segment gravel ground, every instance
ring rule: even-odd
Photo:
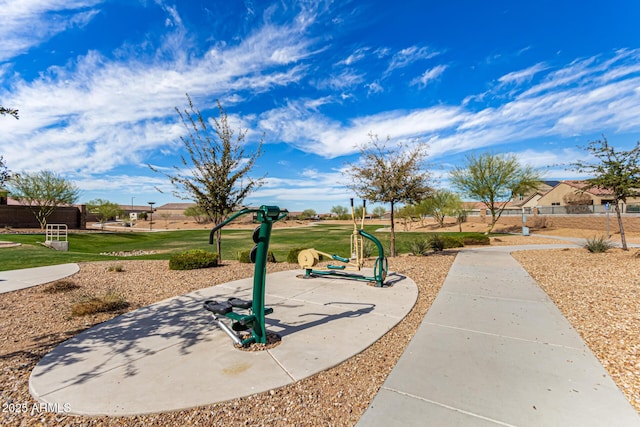
[[[59,343],[81,331],[124,312],[176,295],[251,275],[254,266],[231,262],[214,269],[187,271],[170,271],[166,261],[124,261],[81,264],[80,272],[65,280],[81,287],[55,293],[47,293],[48,285],[0,295],[0,372],[2,412],[0,423],[13,426],[49,425],[54,426],[145,426],[190,425],[234,426],[238,425],[301,426],[353,426],[369,404],[404,350],[437,294],[455,256],[455,251],[423,257],[404,256],[390,259],[390,269],[411,277],[419,287],[418,302],[405,319],[369,348],[338,366],[283,388],[241,399],[176,412],[124,418],[66,416],[39,411],[28,391],[28,375],[39,360]],[[540,284],[582,336],[635,407],[640,412],[640,340],[637,333],[640,328],[640,260],[634,251],[613,250],[605,254],[591,254],[581,249],[516,252],[515,256]],[[104,295],[109,289],[123,295],[131,306],[119,312],[76,318],[70,317],[71,306],[85,295]],[[507,236],[491,240],[494,245],[555,243],[547,238]],[[269,272],[298,268],[296,264],[269,264]]]

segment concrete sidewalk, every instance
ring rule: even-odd
[[[512,250],[557,248],[565,245],[534,245],[526,247],[503,247],[462,250],[457,257],[440,292],[408,347],[357,425],[361,427],[421,426],[640,426],[640,417],[586,345],[553,303],[526,272],[508,253]]]
[[[69,276],[79,271],[79,264],[70,263],[57,265],[6,271],[0,271],[0,293],[4,293],[52,282]]]

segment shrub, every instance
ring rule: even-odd
[[[109,266],[107,270],[110,272],[124,272],[124,267],[121,265],[111,265],[113,266]]]
[[[112,290],[108,290],[103,296],[94,296],[90,295],[82,297],[81,299],[72,306],[71,315],[76,317],[99,313],[116,311],[128,308],[130,304],[125,300],[123,296]]]
[[[251,263],[250,256],[250,250],[247,250],[243,251],[238,251],[238,253],[237,260],[241,263]]]
[[[363,256],[364,258],[368,258],[372,256],[375,245],[369,241],[365,241],[363,245]]]
[[[293,248],[288,252],[287,257],[287,262],[290,263],[294,264],[298,263],[298,256],[300,252],[307,248]]]
[[[490,239],[488,235],[480,234],[475,235],[463,236],[462,241],[463,245],[490,245]]]
[[[598,237],[588,238],[584,246],[589,252],[596,253],[604,253],[615,246],[608,240],[602,236]]]
[[[445,248],[445,240],[442,235],[438,234],[432,234],[434,235],[430,235],[427,242],[429,246],[432,250],[436,252],[441,251]]]
[[[431,249],[431,245],[429,240],[421,239],[417,239],[409,243],[409,251],[415,255],[426,255],[429,249]]]
[[[239,251],[238,254],[238,261],[241,263],[251,263],[250,256],[250,250],[245,250],[247,251]],[[272,251],[268,251],[267,258],[267,262],[269,262],[276,263],[277,261]]]
[[[218,254],[209,252],[199,249],[195,249],[177,254],[171,257],[169,261],[169,268],[172,270],[185,270],[205,268],[216,267],[218,264]]]
[[[444,242],[444,249],[465,247],[464,246],[465,244],[462,238],[458,237],[451,236],[444,234],[446,235],[440,235],[440,237]]]
[[[70,291],[80,288],[80,286],[73,282],[68,280],[59,280],[43,288],[43,292],[52,294]]]

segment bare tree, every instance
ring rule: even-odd
[[[78,188],[72,183],[51,171],[46,170],[34,173],[23,172],[14,176],[10,182],[10,190],[13,198],[30,207],[43,230],[46,227],[47,219],[55,210],[58,206],[71,205],[77,201],[79,194]]]
[[[626,151],[617,151],[608,142],[604,136],[602,140],[591,141],[584,149],[599,160],[593,163],[579,161],[571,164],[574,170],[594,176],[595,177],[586,180],[587,185],[580,190],[585,191],[592,188],[607,189],[611,191],[621,236],[621,242],[623,250],[628,250],[622,219],[620,207],[620,203],[626,203],[627,198],[640,196],[640,140],[633,149]]]
[[[391,256],[396,256],[395,243],[394,210],[396,203],[417,203],[430,193],[431,174],[423,169],[423,164],[427,154],[425,145],[417,145],[411,146],[401,143],[393,147],[389,146],[390,136],[382,143],[376,134],[369,133],[370,142],[360,146],[360,161],[355,164],[349,164],[349,168],[345,173],[350,179],[352,183],[347,186],[361,198],[375,202],[390,203],[391,241],[390,246]]]
[[[231,129],[226,112],[217,100],[219,118],[211,117],[212,126],[194,106],[189,95],[187,93],[188,109],[182,110],[175,108],[187,132],[181,139],[188,156],[181,155],[181,166],[174,166],[175,173],[164,173],[175,187],[173,194],[179,198],[193,201],[203,210],[216,226],[222,223],[234,209],[240,206],[245,198],[253,191],[261,186],[264,177],[254,179],[249,174],[260,154],[264,136],[260,140],[256,152],[245,154],[245,141],[247,130],[240,129],[237,134]],[[216,235],[218,256],[221,260],[221,234],[219,229]],[[149,165],[152,170],[159,171],[154,166]]]

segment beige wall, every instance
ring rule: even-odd
[[[570,194],[572,195],[578,193],[576,188],[565,183],[560,183],[555,187],[547,193],[541,197],[538,201],[538,206],[550,206],[555,204],[559,204],[561,206],[565,206],[564,197]],[[602,198],[593,195],[589,193],[583,193],[588,196],[589,196],[595,205],[600,205]]]

